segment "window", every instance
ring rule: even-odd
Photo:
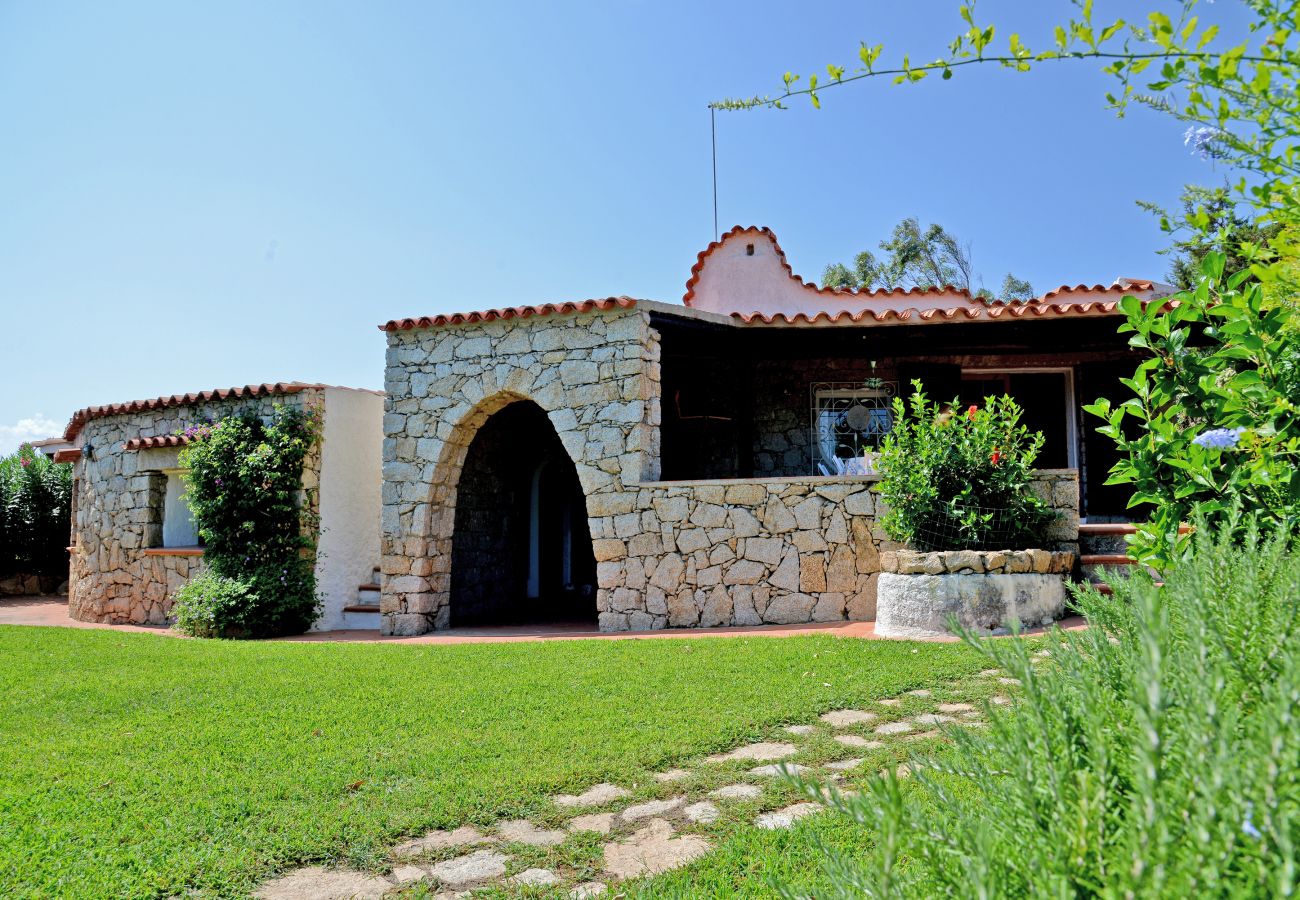
[[[964,405],[983,405],[986,397],[1007,394],[1017,401],[1023,411],[1022,423],[1032,431],[1041,431],[1046,440],[1035,466],[1041,468],[1076,468],[1078,464],[1076,425],[1077,406],[1075,401],[1073,371],[1068,368],[1009,368],[1005,369],[963,369],[961,376],[960,402]]]
[[[873,379],[858,383],[816,383],[811,386],[811,454],[812,474],[829,476],[867,474],[870,466],[863,455],[877,451],[884,436],[891,430],[893,423],[891,403],[896,391],[896,384]]]
[[[162,471],[166,478],[162,523],[162,547],[192,547],[200,544],[196,526],[191,511],[185,500],[187,486],[183,477],[187,470],[177,469],[167,469]]]

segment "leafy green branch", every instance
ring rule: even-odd
[[[935,74],[947,81],[962,67],[992,65],[1024,73],[1049,62],[1102,61],[1102,72],[1117,80],[1117,89],[1106,93],[1107,103],[1121,115],[1133,102],[1171,115],[1189,125],[1186,141],[1203,157],[1223,160],[1244,173],[1235,187],[1250,204],[1264,211],[1289,206],[1300,171],[1300,97],[1294,87],[1300,68],[1300,3],[1295,0],[1244,0],[1253,14],[1245,41],[1221,48],[1218,24],[1205,23],[1194,13],[1200,0],[1183,0],[1176,17],[1154,10],[1141,23],[1119,19],[1104,25],[1094,20],[1092,0],[1073,0],[1078,15],[1055,27],[1051,39],[1037,50],[1015,32],[995,48],[998,29],[977,19],[975,1],[958,7],[966,28],[951,40],[946,54],[928,63],[914,64],[906,53],[898,65],[881,66],[884,44],[861,42],[856,66],[827,64],[826,79],[786,71],[780,92],[714,101],[710,106],[717,110],[785,109],[793,98],[806,97],[818,109],[824,91],[869,79],[891,78],[894,84],[913,84]]]

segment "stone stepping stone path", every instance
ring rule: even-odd
[[[876,740],[870,740],[858,735],[847,734],[843,735],[835,735],[834,740],[843,745],[849,747],[863,749],[875,749],[885,746],[883,742]]]
[[[654,800],[631,806],[623,811],[620,818],[625,822],[632,822],[647,818],[660,817],[680,810],[685,804],[685,797],[679,796],[674,798],[663,800]]]
[[[548,886],[558,883],[561,879],[553,872],[543,868],[531,868],[507,879],[504,883],[508,885],[539,886]]]
[[[698,824],[710,824],[718,819],[720,815],[720,811],[716,805],[708,801],[701,801],[684,807],[684,814],[690,822]]]
[[[514,820],[501,823],[497,828],[498,837],[503,841],[521,843],[537,847],[546,847],[555,846],[563,842],[567,837],[567,832],[559,830],[547,830],[539,829],[527,820]]]
[[[848,759],[836,761],[825,764],[825,768],[839,772],[848,771],[859,767],[865,760],[864,758],[851,758]]]
[[[799,803],[771,812],[759,815],[754,823],[757,828],[770,830],[789,828],[799,819],[818,812],[823,809],[821,804],[808,801]]]
[[[303,900],[310,897],[351,898],[362,900],[381,897],[394,887],[385,879],[363,873],[317,867],[301,869],[266,883],[253,895],[261,900]]]
[[[820,716],[820,720],[834,728],[840,728],[863,724],[874,721],[879,718],[877,714],[865,711],[852,709],[844,709],[828,712]]]
[[[429,832],[426,836],[400,844],[391,851],[394,856],[400,858],[416,857],[428,852],[483,843],[493,843],[495,839],[485,836],[472,826],[463,826],[452,831],[441,830]]]
[[[690,777],[692,773],[688,770],[678,768],[674,768],[665,772],[654,774],[655,780],[661,783],[670,783],[683,780]]]
[[[934,713],[928,713],[919,715],[914,717],[913,721],[918,724],[928,725],[950,723],[956,721],[952,716]]]
[[[762,803],[773,789],[788,796],[785,807],[756,811],[752,826],[766,830],[786,829],[827,807],[808,799],[790,803],[789,788],[777,781],[775,789],[742,780],[716,786],[727,770],[710,767],[735,762],[762,763],[746,771],[749,778],[771,780],[790,774],[824,779],[820,797],[853,796],[857,791],[830,789],[827,785],[848,784],[851,773],[867,764],[866,755],[814,764],[829,745],[826,739],[853,750],[878,750],[905,742],[945,738],[938,725],[984,726],[982,709],[965,700],[918,704],[898,696],[873,701],[881,709],[922,705],[932,709],[898,721],[880,721],[884,713],[852,708],[831,710],[819,716],[817,723],[779,725],[780,733],[805,739],[798,744],[785,740],[758,741],[705,757],[701,764],[653,773],[653,783],[636,798],[628,787],[606,781],[575,794],[560,794],[549,798],[566,819],[552,829],[526,819],[505,820],[483,830],[471,825],[435,830],[390,848],[393,869],[387,876],[315,866],[302,868],[264,883],[254,895],[263,900],[368,900],[427,883],[435,900],[463,899],[491,885],[527,891],[553,889],[574,900],[608,895],[611,881],[654,875],[690,864],[710,851],[709,827],[722,820],[723,806],[730,803]],[[511,844],[550,851],[579,833],[602,835],[600,879],[577,883],[563,862],[551,869],[535,864],[540,858],[522,852],[512,861]],[[880,771],[904,779],[913,772],[910,763],[898,763]],[[934,692],[922,689],[904,692],[910,697],[929,702]],[[980,674],[1003,683],[1017,683],[995,669]],[[1001,707],[1012,703],[1011,698],[998,694],[989,701]],[[869,727],[872,737],[837,731]],[[546,855],[553,861],[567,858],[562,852]],[[667,797],[654,797],[655,790],[673,793]]]
[[[570,832],[590,831],[608,835],[612,829],[614,821],[618,817],[618,813],[599,813],[578,816],[571,820],[567,827]]]
[[[483,882],[503,876],[507,870],[508,857],[497,851],[484,849],[435,864],[429,870],[429,875],[442,884],[455,890],[461,890],[475,886]]]
[[[613,801],[631,795],[628,790],[609,783],[602,783],[594,786],[581,794],[575,795],[558,795],[552,798],[554,803],[562,807],[600,806]]]
[[[750,775],[762,777],[774,777],[781,776],[785,774],[802,774],[811,770],[807,767],[799,764],[770,764],[753,768],[748,771]]]
[[[672,825],[667,820],[655,818],[625,840],[606,844],[603,850],[603,868],[615,878],[624,879],[657,874],[682,866],[704,855],[711,848],[707,841],[697,835],[677,835]]]
[[[705,761],[709,763],[722,763],[736,761],[762,761],[782,759],[796,754],[799,750],[794,744],[783,742],[761,742],[738,748],[729,752],[708,756]]]

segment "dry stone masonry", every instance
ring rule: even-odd
[[[868,620],[874,618],[882,555],[900,551],[876,526],[879,504],[872,478],[784,477],[721,481],[658,482],[661,409],[660,340],[647,311],[622,306],[580,313],[456,323],[388,332],[383,499],[383,629],[386,634],[415,634],[450,626],[452,563],[458,485],[470,445],[482,424],[515,401],[533,401],[545,412],[575,466],[583,492],[596,566],[596,610],[602,631]],[[1036,488],[1062,515],[1051,536],[1053,547],[1077,541],[1078,475],[1070,469],[1042,472]]]
[[[389,634],[417,634],[450,624],[450,564],[458,479],[471,441],[486,419],[511,403],[527,399],[541,406],[575,465],[589,508],[641,481],[657,477],[660,409],[658,335],[650,326],[647,312],[618,308],[608,311],[390,332],[385,381],[382,596],[383,630]]]
[[[191,425],[218,420],[238,410],[252,409],[269,419],[276,405],[324,410],[323,392],[310,389],[282,396],[218,400],[95,418],[85,423],[80,436],[83,456],[75,465],[76,492],[69,586],[69,615],[77,620],[116,624],[167,625],[175,592],[202,566],[202,556],[195,551],[161,547],[166,479],[163,469],[176,467],[178,448],[127,450],[123,446],[133,438],[169,436]],[[320,451],[319,442],[304,463],[303,500],[314,514],[319,495]]]

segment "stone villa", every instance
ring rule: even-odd
[[[1027,424],[1046,435],[1039,488],[1064,513],[1052,540],[1067,547],[1077,541],[1079,519],[1123,519],[1125,496],[1102,484],[1115,452],[1086,425],[1080,403],[1114,392],[1137,358],[1116,330],[1121,296],[1157,301],[1168,290],[1152,282],[1120,279],[1109,285],[1060,287],[1028,302],[994,303],[955,289],[858,292],[823,289],[796,277],[769,229],[736,227],[698,255],[681,305],[620,297],[389,321],[382,422],[377,394],[318,386],[274,385],[82,410],[67,428],[78,479],[71,587],[72,614],[79,618],[153,622],[167,615],[170,593],[195,563],[152,552],[166,545],[175,451],[165,438],[192,416],[277,395],[326,404],[326,427],[319,470],[322,537],[348,544],[322,561],[327,610],[317,628],[350,627],[348,605],[389,634],[414,634],[457,625],[533,621],[587,621],[609,630],[873,619],[877,576],[896,550],[877,528],[870,455],[893,422],[889,400],[919,378],[932,396],[979,403],[988,394],[1009,392],[1025,407]],[[364,478],[331,468],[332,420],[353,436],[348,452],[383,460]],[[331,490],[346,496],[346,528],[328,515]],[[327,572],[337,555],[350,560],[346,572]],[[377,564],[382,588],[370,587]]]

